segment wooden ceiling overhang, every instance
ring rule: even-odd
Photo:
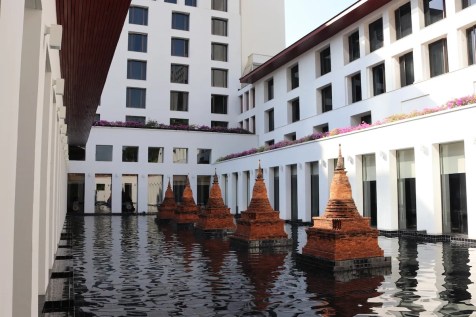
[[[311,32],[258,67],[256,69],[240,78],[241,83],[251,84],[261,79],[319,44],[329,39],[374,11],[392,1],[390,0],[362,0],[357,2]]]
[[[68,144],[82,146],[86,144],[109,69],[128,11],[131,0],[56,0],[57,23],[63,27],[62,44],[60,55],[61,74],[65,81],[63,103],[66,108],[66,122],[68,126]]]

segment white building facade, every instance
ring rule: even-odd
[[[238,128],[237,120],[241,105],[237,94],[241,86],[239,79],[245,70],[251,70],[284,48],[284,0],[267,0],[263,1],[245,0],[238,1],[222,0],[134,0],[131,4],[116,50],[97,112],[97,120],[158,124],[206,127],[217,129]],[[213,162],[226,154],[256,146],[259,138],[254,134],[199,132],[178,130],[100,127],[92,128],[85,150],[78,159],[70,154],[68,209],[72,211],[97,212],[155,212],[169,180],[179,201],[188,175],[197,204],[206,203],[214,169]],[[274,16],[273,20],[263,26],[259,16],[266,13]]]
[[[359,1],[294,44],[269,58],[282,41],[266,28],[268,37],[253,33],[256,13],[264,8],[261,3],[253,10],[250,3],[180,1],[133,1],[132,6],[148,10],[147,25],[125,24],[98,111],[100,118],[110,121],[155,121],[166,124],[173,124],[239,127],[250,131],[252,135],[136,128],[93,127],[83,161],[70,161],[70,199],[76,193],[82,194],[82,210],[87,213],[124,211],[124,195],[133,203],[135,212],[154,212],[169,179],[174,188],[178,200],[188,175],[197,203],[206,204],[211,175],[217,170],[226,202],[234,213],[245,210],[250,199],[256,169],[260,158],[265,171],[271,203],[285,220],[308,222],[324,211],[338,147],[341,143],[358,208],[378,229],[422,231],[431,234],[460,234],[474,239],[474,200],[468,193],[474,190],[476,174],[470,163],[474,157],[476,134],[470,119],[475,110],[471,105],[450,109],[386,124],[374,125],[391,116],[434,108],[452,99],[475,94],[476,5],[470,0]],[[284,141],[290,143],[310,135],[328,133],[332,136],[267,151],[274,144]],[[217,162],[219,157],[254,149],[261,148],[258,153]],[[177,30],[174,25],[176,14],[182,14],[188,29]],[[351,131],[362,123],[374,126],[345,134],[336,132],[339,128]],[[143,36],[136,48],[136,34],[147,35],[146,51],[137,52],[137,47],[144,50]],[[214,34],[224,27],[213,24],[227,22],[227,36]],[[218,75],[225,69],[226,76]],[[227,59],[223,60],[225,46]]]
[[[291,142],[315,134],[329,132],[334,135],[339,127],[351,130],[362,123],[374,124],[396,114],[409,113],[443,105],[451,99],[475,94],[476,80],[475,55],[476,31],[476,7],[473,1],[413,1],[360,1],[283,51],[241,79],[247,85],[240,90],[242,113],[238,116],[239,125],[247,128],[251,121],[255,123],[260,146],[268,147],[284,140]],[[338,144],[342,144],[347,169],[359,211],[371,218],[372,225],[382,230],[412,230],[425,231],[429,234],[462,234],[475,239],[475,202],[470,193],[474,190],[476,176],[473,162],[476,148],[476,131],[470,120],[474,105],[423,116],[263,152],[217,163],[217,170],[230,182],[227,186],[233,209],[244,210],[248,204],[258,159],[266,171],[270,201],[284,219],[310,221],[312,216],[324,213],[335,159],[338,153]]]

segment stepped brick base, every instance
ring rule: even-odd
[[[199,215],[199,219],[197,225],[197,229],[205,231],[220,231],[231,232],[235,231],[236,227],[234,222],[233,217],[230,213],[226,214],[207,214],[203,213]]]
[[[386,257],[382,256],[348,260],[329,260],[329,259],[312,256],[305,254],[297,254],[296,259],[298,263],[324,270],[331,273],[339,274],[343,280],[348,280],[361,275],[372,275],[381,273],[384,275],[390,272],[391,264],[391,257]]]
[[[253,240],[240,238],[234,235],[229,237],[231,245],[239,248],[246,249],[251,253],[255,252],[272,251],[278,251],[288,252],[292,245],[292,239],[284,238]]]

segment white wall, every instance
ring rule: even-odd
[[[60,137],[58,127],[63,120],[57,116],[57,104],[53,103],[52,80],[60,77],[59,57],[58,50],[49,50],[49,36],[44,36],[44,26],[56,23],[56,9],[53,1],[38,2],[11,0],[1,0],[0,35],[3,43],[8,43],[8,49],[1,52],[0,64],[1,92],[4,103],[9,105],[0,109],[1,130],[0,141],[5,152],[0,165],[0,174],[4,181],[0,187],[0,199],[4,208],[0,231],[2,243],[1,250],[3,255],[0,265],[0,272],[2,283],[0,287],[0,316],[36,316],[38,312],[38,297],[45,294],[49,276],[48,270],[51,269],[65,215],[66,162],[65,137]]]
[[[197,175],[214,175],[214,168],[212,164],[197,164],[197,149],[212,149],[211,163],[215,162],[220,157],[236,151],[243,151],[257,146],[257,136],[248,134],[239,134],[167,130],[145,129],[100,127],[93,127],[86,148],[86,161],[69,161],[69,173],[85,173],[85,213],[94,213],[95,174],[102,173],[112,175],[112,208],[114,213],[120,210],[120,196],[122,174],[130,174],[139,175],[138,182],[138,212],[147,211],[147,186],[148,180],[147,175],[164,175],[164,193],[169,179],[173,183],[173,175],[189,175],[192,188],[196,202],[196,189]],[[113,145],[113,162],[95,162],[96,145]],[[122,162],[122,146],[139,146],[139,162]],[[148,147],[164,147],[164,163],[148,163]],[[188,149],[188,164],[173,164],[173,151],[175,147]]]
[[[476,170],[471,162],[476,153],[476,135],[473,119],[476,114],[476,105],[473,105],[416,118],[314,141],[304,143],[222,162],[215,164],[218,174],[231,176],[234,172],[241,176],[243,171],[254,171],[260,159],[264,172],[264,177],[268,185],[268,194],[271,201],[273,197],[269,190],[269,168],[280,167],[280,214],[283,219],[290,219],[290,211],[284,207],[289,205],[290,182],[286,177],[285,172],[288,166],[294,164],[298,164],[298,188],[299,218],[305,221],[311,221],[309,206],[310,196],[306,194],[310,185],[306,177],[306,163],[319,161],[320,192],[320,214],[324,212],[327,202],[329,185],[331,180],[333,167],[332,160],[338,156],[338,144],[342,144],[342,152],[357,208],[362,212],[362,178],[360,158],[365,154],[375,154],[377,173],[377,192],[378,228],[384,230],[398,230],[398,210],[396,204],[396,161],[394,155],[396,150],[413,148],[415,152],[417,211],[417,230],[425,230],[430,234],[442,234],[441,213],[441,189],[439,185],[440,167],[438,144],[464,141],[467,187],[467,204],[469,229],[468,237],[475,239],[476,231],[472,224],[475,220],[476,199],[471,194],[475,189]],[[239,199],[239,210],[245,210],[247,206]],[[234,192],[230,190],[229,197],[235,196]],[[252,179],[257,176],[253,174]]]
[[[238,93],[242,96],[252,88],[256,90],[256,107],[239,115],[238,121],[242,122],[255,115],[260,145],[269,140],[280,141],[286,134],[294,132],[298,138],[311,134],[315,126],[328,124],[330,130],[353,125],[352,116],[371,112],[373,122],[384,119],[392,114],[409,112],[429,107],[437,106],[453,98],[471,94],[475,92],[476,75],[475,66],[468,67],[465,34],[466,29],[476,24],[476,7],[472,6],[463,10],[457,10],[451,5],[451,1],[447,3],[447,17],[427,27],[420,26],[422,20],[420,1],[412,0],[413,33],[399,40],[395,40],[395,33],[392,20],[396,9],[408,1],[392,1],[392,2],[345,29],[325,42],[317,43],[315,47],[251,85],[245,87]],[[449,73],[430,78],[427,45],[443,37],[447,37],[448,49]],[[400,88],[398,57],[413,50],[415,84]],[[383,17],[384,35],[384,47],[369,54],[367,36],[368,24],[379,18]],[[372,88],[371,67],[383,62],[385,63],[386,81],[386,93],[373,97]],[[346,63],[347,35],[358,29],[361,39],[360,58],[350,63]],[[350,93],[348,85],[348,77],[360,70],[362,85],[362,102],[349,103]],[[321,76],[319,70],[319,52],[329,45],[331,49],[332,72]],[[319,90],[332,83],[333,99],[333,111],[322,113],[322,108]],[[288,91],[288,67],[299,63],[300,86],[294,90]],[[288,115],[288,102],[296,97],[300,97],[300,121],[291,124]],[[274,108],[275,130],[270,133],[265,130],[265,111]],[[274,99],[265,102],[265,82],[272,77],[274,78]],[[447,88],[451,82],[451,89]]]

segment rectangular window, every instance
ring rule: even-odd
[[[174,12],[172,14],[172,29],[182,30],[187,31],[189,30],[189,15],[184,13]]]
[[[211,113],[220,114],[227,114],[227,110],[228,96],[224,95],[211,95]]]
[[[404,86],[410,85],[414,83],[414,71],[413,58],[413,54],[414,53],[410,52],[399,58],[400,72],[400,81],[401,87],[406,87]]]
[[[299,98],[297,98],[291,101],[291,122],[295,122],[300,120],[300,107]]]
[[[214,18],[212,18],[212,29],[211,31],[213,35],[226,36],[228,35],[227,28],[227,23],[228,21],[224,19]]]
[[[188,65],[176,64],[171,64],[171,75],[170,79],[172,83],[175,83],[188,84]]]
[[[363,204],[363,213],[364,217],[370,217],[370,224],[373,228],[377,226],[377,190],[376,173],[375,154],[371,154],[367,155],[362,155],[362,170]]]
[[[430,72],[430,77],[437,76],[448,72],[448,67],[447,48],[446,39],[442,39],[428,45],[429,54]]]
[[[185,175],[173,175],[173,191],[175,200],[178,204],[182,202],[182,197],[187,181],[187,176]]]
[[[329,128],[328,124],[320,124],[322,125],[314,126],[313,129],[314,133],[324,133],[329,132]]]
[[[139,88],[127,87],[126,92],[126,107],[131,108],[145,108],[146,106],[146,89],[144,88]]]
[[[141,116],[126,116],[126,122],[134,122],[138,123],[145,124],[146,118],[147,117]]]
[[[129,33],[128,36],[128,50],[130,51],[143,52],[147,52],[147,38],[148,40],[147,34],[133,33]]]
[[[376,66],[372,68],[373,89],[373,93],[375,97],[376,96],[380,94],[385,93],[386,89],[385,76],[385,64],[381,64]]]
[[[272,167],[271,169],[273,172],[273,206],[274,210],[279,211],[279,167]]]
[[[359,32],[358,30],[348,36],[348,46],[349,62],[351,62],[359,58],[360,58],[360,43]]]
[[[127,63],[127,78],[130,79],[142,80],[146,80],[147,70],[147,63],[146,61],[134,60],[128,60]]]
[[[205,175],[197,175],[197,205],[205,206],[207,204],[209,196],[210,190],[211,178],[209,175],[203,176]]]
[[[122,151],[122,162],[138,162],[138,149],[140,149],[136,146],[123,146]]]
[[[176,4],[177,2],[177,0],[164,0],[164,2],[169,3],[171,3]]]
[[[224,69],[212,69],[211,72],[211,85],[214,87],[220,87],[227,88],[227,79],[228,71]]]
[[[211,52],[211,59],[217,61],[222,61],[226,62],[228,59],[228,55],[227,51],[228,46],[226,44],[216,43],[212,43]]]
[[[399,230],[417,230],[416,197],[415,157],[413,149],[407,149],[405,150],[400,150],[396,151],[397,169],[397,183],[398,205],[398,210]]]
[[[321,89],[321,95],[322,109],[322,113],[333,110],[332,109],[332,86],[330,85],[327,86]]]
[[[412,33],[411,8],[411,3],[409,2],[399,7],[395,12],[395,20],[396,38],[397,40],[402,38]]]
[[[267,99],[266,97],[267,102],[268,100],[272,100],[274,97],[274,82],[273,77],[266,82]]]
[[[188,111],[188,92],[178,91],[171,91],[170,94],[170,110],[175,111]]]
[[[372,52],[382,47],[383,47],[384,38],[383,31],[383,23],[382,18],[381,18],[368,25],[370,26],[369,27],[369,36],[370,48],[370,52]]]
[[[97,114],[95,114],[94,122],[97,122],[101,120],[100,118],[101,118],[100,114],[95,113]]]
[[[211,121],[211,127],[224,128],[228,128],[228,122],[224,121]]]
[[[440,151],[441,195],[443,229],[443,233],[449,233],[468,234],[468,218],[466,177],[465,162],[466,162],[465,155],[464,142],[455,142],[457,143],[440,144]]]
[[[292,66],[289,71],[290,80],[290,84],[291,90],[296,88],[299,87],[299,64]]]
[[[227,12],[227,0],[212,0],[212,10],[217,10]]]
[[[197,5],[197,0],[185,0],[185,5],[187,6],[191,6],[196,7]]]
[[[476,4],[476,0],[462,0],[462,5],[463,9],[473,5]]]
[[[148,25],[148,8],[133,6],[132,5],[129,9],[129,23],[132,24],[144,25]]]
[[[321,51],[320,54],[320,74],[323,75],[328,73],[331,72],[331,54],[330,47],[327,47],[327,48]]]
[[[173,148],[173,163],[181,164],[185,164],[188,163],[188,149],[186,148]]]
[[[273,131],[274,129],[274,109],[269,109],[271,110],[266,111],[267,119],[268,128],[268,132]]]
[[[164,148],[162,147],[149,147],[148,150],[148,162],[151,163],[163,163],[163,158]]]
[[[443,0],[423,0],[423,9],[424,13],[425,25],[426,26],[430,25],[444,18],[445,18],[445,1]]]
[[[96,145],[96,149],[95,160],[98,161],[112,161],[113,157],[113,146],[111,145]]]
[[[296,133],[294,132],[290,133],[284,135],[284,139],[290,141],[295,141],[296,139]]]
[[[358,73],[350,77],[351,85],[351,99],[352,103],[357,102],[362,100],[361,81],[361,77],[360,73]]]
[[[466,32],[467,40],[468,60],[468,65],[472,65],[476,63],[476,25],[467,30]]]
[[[170,125],[173,126],[187,126],[189,125],[189,121],[188,119],[178,118],[170,118]]]
[[[210,164],[211,162],[211,156],[212,150],[210,149],[197,149],[197,164]]]
[[[319,216],[319,162],[317,161],[315,162],[311,162],[310,164],[310,168],[311,196],[311,215],[312,217],[317,216]]]
[[[189,55],[189,41],[188,39],[178,38],[172,38],[171,41],[171,56],[188,57]]]

